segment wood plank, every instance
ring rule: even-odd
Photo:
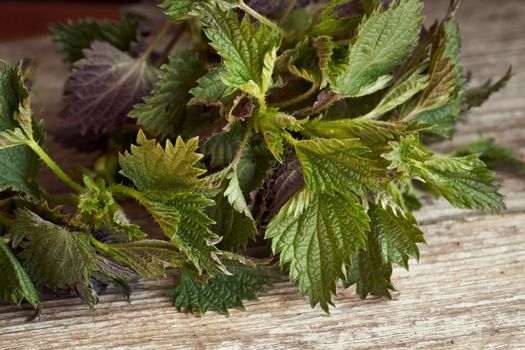
[[[137,349],[170,349],[209,348],[240,349],[295,348],[372,348],[387,345],[391,349],[412,348],[431,349],[442,347],[509,348],[525,344],[525,281],[522,277],[525,272],[525,214],[513,214],[497,217],[488,216],[443,222],[426,226],[428,246],[422,248],[420,264],[412,264],[410,273],[396,268],[394,274],[395,285],[400,291],[392,301],[374,298],[363,301],[356,298],[353,290],[339,290],[335,308],[328,316],[318,309],[312,310],[306,306],[307,301],[297,296],[297,290],[282,282],[258,303],[247,303],[247,312],[233,311],[229,319],[212,312],[203,318],[177,313],[164,296],[166,281],[159,286],[149,283],[139,286],[132,298],[132,304],[128,305],[117,295],[105,295],[96,311],[88,311],[74,299],[46,302],[41,322],[25,323],[24,319],[30,311],[18,312],[12,309],[0,315],[0,339],[3,349],[46,348],[106,349],[115,346]]]

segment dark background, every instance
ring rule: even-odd
[[[95,1],[80,0],[59,1],[37,0],[21,0],[15,1],[0,0],[0,41],[4,42],[31,36],[45,34],[49,31],[47,28],[49,23],[60,22],[66,23],[68,19],[76,19],[86,17],[120,19],[119,6],[140,1],[115,0]]]

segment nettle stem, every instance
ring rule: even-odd
[[[284,108],[289,107],[304,101],[313,95],[320,85],[316,82],[314,82],[308,90],[302,94],[295,97],[291,99],[285,101],[273,103],[271,106],[277,108]]]
[[[138,202],[142,202],[143,197],[142,196],[140,192],[130,187],[122,185],[112,185],[107,188],[108,190],[114,194],[118,194],[122,195],[126,197],[132,198],[138,201]]]
[[[13,224],[13,220],[6,214],[0,211],[0,225],[5,226],[3,227],[10,228]]]
[[[283,29],[273,22],[250,7],[242,0],[239,0],[239,2],[237,6],[245,12],[256,19],[260,22],[279,32],[280,34],[285,35],[285,33]]]
[[[247,146],[252,130],[252,126],[250,122],[247,127],[244,134],[239,147],[237,151],[235,156],[230,165],[231,168],[235,169],[243,154],[246,146]]]
[[[84,191],[84,187],[76,182],[60,168],[60,167],[41,147],[36,141],[32,140],[27,143],[27,144],[40,158],[55,174],[61,181],[76,192],[80,192]]]
[[[171,21],[166,21],[160,30],[146,49],[141,55],[139,58],[139,61],[145,61],[150,55],[157,46],[167,32],[168,30],[172,25]]]
[[[168,58],[171,51],[185,31],[187,27],[186,23],[182,23],[179,27],[166,46],[162,53],[159,57],[155,62],[154,64],[156,67],[160,67],[166,60]]]

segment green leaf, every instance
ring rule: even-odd
[[[74,63],[84,57],[83,50],[88,49],[93,41],[97,41],[106,42],[123,51],[130,51],[132,43],[136,40],[137,32],[137,22],[125,17],[119,22],[109,21],[101,22],[97,22],[93,20],[69,21],[67,25],[61,24],[51,24],[49,28],[53,36],[53,40],[58,46],[65,60],[70,63]]]
[[[198,81],[198,85],[189,91],[193,97],[188,103],[191,105],[203,104],[208,105],[215,105],[220,103],[221,98],[227,95],[230,88],[222,81],[221,77],[226,71],[225,66],[222,65],[209,69],[208,73],[201,77]]]
[[[385,296],[390,298],[390,290],[394,290],[390,278],[392,271],[392,263],[396,263],[408,269],[408,260],[410,256],[419,259],[419,250],[416,243],[425,243],[423,234],[415,224],[415,220],[396,215],[391,210],[370,204],[369,215],[371,220],[370,229],[367,235],[367,241],[366,248],[360,250],[352,256],[352,265],[347,267],[347,275],[345,283],[345,288],[357,283],[357,293],[363,299],[369,294],[377,296]]]
[[[161,67],[162,72],[160,78],[157,83],[156,87],[150,95],[144,98],[144,102],[134,106],[134,109],[129,113],[129,117],[137,119],[137,123],[141,125],[147,132],[157,137],[165,138],[169,136],[172,137],[179,131],[184,120],[186,109],[186,105],[190,99],[189,91],[196,85],[196,80],[204,74],[203,65],[196,54],[188,52],[183,52],[170,57],[169,63]]]
[[[395,69],[399,67],[417,42],[423,19],[421,15],[422,3],[418,0],[401,0],[399,4],[393,3],[387,11],[376,10],[360,24],[357,34],[351,45],[345,62],[341,64],[335,64],[332,68],[332,75],[330,79],[331,89],[338,94],[351,97],[357,97],[372,93],[385,87],[390,81]]]
[[[158,144],[155,139],[148,140],[143,132],[139,131],[137,138],[137,145],[132,145],[130,151],[120,156],[119,160],[121,167],[120,173],[131,180],[140,191],[169,191],[186,190],[197,187],[203,184],[204,180],[198,177],[207,171],[194,166],[203,156],[195,152],[198,147],[198,138],[191,139],[186,143],[178,136],[175,145],[167,139],[165,148]]]
[[[391,263],[396,263],[408,270],[408,261],[409,257],[413,257],[419,260],[419,250],[417,246],[418,243],[425,243],[423,232],[417,226],[414,218],[410,215],[406,217],[402,215],[398,215],[389,209],[385,209],[371,203],[368,213],[371,219],[371,230],[375,231],[380,242],[383,257]]]
[[[39,197],[39,188],[35,181],[40,169],[40,163],[37,157],[29,147],[23,144],[29,139],[23,129],[29,129],[33,118],[29,105],[29,92],[24,86],[22,61],[14,70],[7,62],[0,61],[0,169],[0,192],[10,189],[21,192],[33,197]],[[37,139],[44,138],[37,135]]]
[[[395,290],[390,279],[392,272],[392,266],[390,262],[386,261],[382,255],[381,243],[378,234],[375,230],[367,232],[366,247],[362,248],[356,253],[352,254],[351,265],[346,265],[346,279],[343,285],[347,288],[356,283],[356,291],[359,296],[364,299],[369,294],[376,296],[383,296],[391,298],[390,291]]]
[[[272,240],[272,249],[276,255],[280,253],[280,265],[290,263],[290,279],[298,282],[301,294],[308,294],[312,307],[319,303],[323,310],[328,311],[328,304],[331,304],[331,295],[336,293],[336,281],[343,276],[343,265],[350,262],[352,252],[356,252],[358,248],[365,246],[365,232],[368,228],[368,217],[364,209],[355,196],[349,193],[344,194],[338,193],[331,194],[315,192],[305,189],[293,196],[270,223],[266,232],[266,238]]]
[[[98,242],[97,246],[99,246],[105,255],[122,265],[130,268],[140,276],[147,278],[159,279],[166,277],[166,267],[179,267],[184,260],[184,255],[178,250],[176,246],[169,242],[158,240],[143,240],[135,242],[115,244],[106,244]]]
[[[246,15],[240,23],[236,13],[232,11],[223,11],[218,7],[206,7],[206,14],[204,22],[206,35],[210,40],[212,45],[222,57],[227,72],[222,75],[223,82],[227,85],[241,90],[258,99],[261,106],[265,106],[265,95],[272,82],[272,74],[276,58],[277,51],[281,42],[281,35],[262,24],[256,29]]]
[[[195,265],[201,273],[204,268],[212,275],[216,269],[224,269],[218,258],[219,250],[215,247],[219,238],[208,227],[214,223],[205,213],[205,209],[215,204],[204,195],[204,180],[198,177],[206,172],[195,165],[203,156],[195,152],[198,146],[198,138],[193,138],[186,143],[179,137],[174,145],[168,140],[164,149],[154,140],[148,140],[143,133],[139,132],[136,146],[132,146],[130,151],[120,157],[121,174],[132,180],[140,192],[133,195],[150,213],[166,235],[181,249]]]
[[[326,36],[335,37],[342,34],[352,33],[357,27],[361,20],[361,16],[347,16],[341,15],[340,7],[352,2],[352,0],[331,0],[323,8],[319,17],[319,22],[312,28],[312,34],[316,36]]]
[[[183,310],[188,312],[199,311],[201,315],[205,314],[210,308],[216,310],[228,316],[228,308],[234,308],[244,309],[243,301],[248,300],[256,300],[258,295],[265,293],[273,283],[273,278],[267,268],[262,266],[248,266],[231,260],[226,263],[231,275],[218,275],[204,284],[199,284],[191,274],[185,269],[181,269],[181,279],[179,285],[170,291],[169,294],[178,310]]]
[[[227,175],[226,179],[230,180],[224,192],[224,196],[228,199],[228,201],[236,211],[252,219],[252,215],[249,209],[240,186],[239,178],[236,169],[235,169]]]
[[[483,162],[479,158],[479,154],[465,156],[467,157],[439,158],[430,159],[418,166],[421,178],[454,206],[460,208],[478,209],[489,212],[498,212],[504,209],[503,197],[498,191],[500,186],[496,184],[496,177],[495,173],[489,170]]]
[[[317,191],[326,192],[345,192],[351,190],[362,196],[366,193],[367,189],[377,189],[379,173],[374,161],[366,157],[370,150],[364,146],[356,139],[347,139],[343,140],[333,139],[319,139],[295,141],[293,143],[297,157],[301,164],[307,186]]]
[[[221,252],[215,247],[219,241],[219,237],[210,230],[210,226],[215,222],[206,215],[206,209],[216,203],[198,192],[149,193],[145,192],[140,199],[141,204],[145,207],[164,232],[180,250],[184,252],[200,272],[206,270],[209,274],[213,274],[218,270],[224,270],[224,267],[220,261],[218,256]]]
[[[96,267],[96,253],[90,244],[90,240],[87,234],[80,232],[71,232],[66,228],[45,220],[26,209],[18,209],[11,231],[14,246],[24,249],[19,255],[24,267],[35,283],[39,285],[45,285],[51,288],[64,288],[68,286],[74,286],[78,283],[87,281]]]
[[[479,158],[479,154],[470,155],[465,157],[448,157],[435,155],[421,145],[418,138],[414,135],[401,138],[399,142],[390,142],[391,151],[381,156],[391,162],[389,169],[395,169],[404,176],[415,178],[428,184],[431,190],[447,199],[454,206],[460,208],[475,208],[491,212],[496,212],[504,208],[503,197],[498,191],[499,187],[496,183],[496,177]]]
[[[29,277],[10,249],[6,245],[0,237],[0,270],[2,273],[2,280],[0,283],[0,299],[8,302],[12,304],[20,304],[25,299],[38,310],[42,307],[38,293]]]
[[[323,121],[320,119],[313,120],[305,125],[302,133],[310,137],[314,137],[331,138],[345,140],[343,139],[357,138],[366,144],[372,144],[383,143],[394,138],[404,127],[401,123],[397,124],[392,122],[380,121],[367,118],[360,117],[352,119],[343,119],[331,121]]]

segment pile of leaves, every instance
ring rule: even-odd
[[[51,26],[54,40],[72,70],[65,84],[59,129],[52,135],[66,147],[99,152],[99,157],[91,169],[82,168],[70,176],[46,152],[43,120],[37,120],[29,102],[35,69],[26,59],[15,66],[0,62],[0,271],[0,300],[17,305],[24,300],[40,311],[42,293],[76,293],[91,307],[97,304],[98,294],[110,285],[130,293],[130,282],[137,278],[164,279],[172,269],[178,269],[177,283],[169,293],[177,309],[204,312],[212,308],[223,312],[265,292],[280,275],[286,275],[311,302],[328,312],[339,281],[346,289],[354,284],[360,297],[371,295],[390,297],[393,263],[408,269],[409,258],[419,258],[418,244],[426,242],[411,211],[419,208],[414,186],[446,199],[455,207],[497,212],[505,207],[493,173],[479,157],[495,161],[503,154],[513,162],[514,155],[485,139],[452,155],[435,154],[428,146],[429,141],[451,137],[458,119],[471,108],[480,105],[509,79],[510,71],[500,80],[472,88],[459,62],[460,38],[454,1],[444,19],[425,29],[420,0],[309,1],[165,0],[160,4],[166,23],[148,26],[157,32],[145,36],[144,19],[125,17],[119,22],[80,21]],[[67,196],[50,194],[38,184],[38,173],[44,164],[73,191]],[[137,202],[159,227],[152,232],[132,222],[121,205]]]

